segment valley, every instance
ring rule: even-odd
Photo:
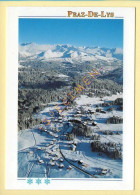
[[[123,69],[122,52],[118,49],[111,49],[95,47],[96,48],[86,48],[82,47],[78,48],[68,45],[37,45],[32,43],[30,44],[22,44],[19,48],[19,59],[18,106],[18,178],[36,177],[41,178],[45,177],[54,178],[99,178],[122,179],[123,152]],[[94,69],[101,72],[93,78],[89,75]],[[92,83],[88,85],[82,81],[86,77]],[[85,89],[79,92],[76,88],[79,85]],[[50,121],[50,125],[43,119],[46,118]],[[62,112],[55,107],[59,105]],[[73,99],[70,93],[77,98]]]

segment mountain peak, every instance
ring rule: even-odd
[[[35,59],[47,61],[50,60],[56,61],[54,60],[61,61],[66,61],[70,60],[74,62],[75,61],[83,62],[84,61],[90,61],[103,60],[107,61],[122,60],[123,58],[123,54],[122,49],[118,48],[111,49],[107,48],[102,48],[98,46],[96,47],[89,47],[82,46],[84,47],[78,47],[68,44],[64,44],[46,45],[42,45],[31,42],[32,43],[22,43],[19,48],[19,51],[20,57],[27,57],[31,59]]]

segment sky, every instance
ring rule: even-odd
[[[93,47],[97,46],[111,48],[123,48],[123,20],[121,19],[41,19],[30,19],[20,18],[19,21],[19,44],[23,43],[27,43],[34,42],[38,44],[68,44],[76,46],[86,46]]]

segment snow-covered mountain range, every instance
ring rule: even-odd
[[[27,59],[34,60],[53,61],[59,61],[63,62],[64,61],[74,63],[72,62],[79,61],[77,62],[91,61],[104,60],[109,62],[111,61],[122,60],[123,58],[123,50],[120,48],[112,48],[114,49],[95,47],[78,47],[66,44],[67,45],[61,44],[63,45],[58,44],[54,45],[41,45],[34,43],[24,43],[20,45],[19,46],[19,59]]]

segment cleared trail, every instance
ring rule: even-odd
[[[59,146],[61,156],[62,156],[65,161],[66,161],[72,166],[85,174],[91,177],[96,178],[98,178],[96,176],[84,170],[79,167],[76,166],[68,160],[66,158],[63,154]]]

